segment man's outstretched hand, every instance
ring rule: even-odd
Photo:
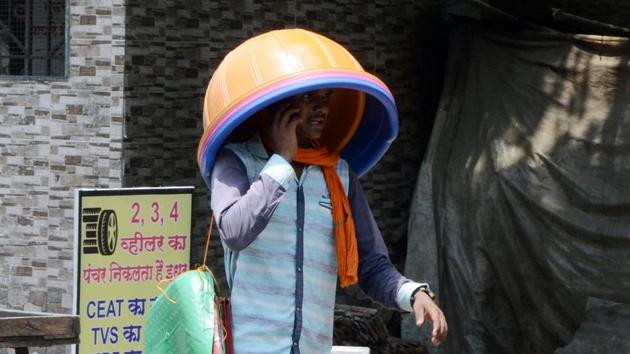
[[[432,339],[432,344],[436,346],[442,343],[447,336],[448,326],[444,315],[440,308],[436,304],[426,293],[419,291],[416,296],[413,306],[413,310],[417,326],[420,327],[427,321],[432,322],[432,331],[431,335]]]

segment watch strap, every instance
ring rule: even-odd
[[[415,300],[416,297],[419,292],[422,292],[428,295],[431,300],[435,302],[435,294],[431,291],[429,287],[425,285],[422,285],[413,291],[410,297],[410,304],[412,309],[414,304]]]

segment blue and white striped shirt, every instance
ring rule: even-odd
[[[299,180],[290,164],[278,155],[269,156],[257,136],[245,143],[228,145],[219,155],[213,172],[211,202],[225,251],[226,272],[231,290],[235,353],[328,353],[332,345],[333,316],[337,273],[337,267],[330,201],[321,169],[316,166],[306,166]],[[349,169],[346,161],[340,160],[336,168],[345,188],[355,221],[359,255],[359,285],[369,295],[385,305],[411,312],[409,300],[411,294],[420,284],[412,282],[402,276],[390,262],[386,248],[356,177]]]

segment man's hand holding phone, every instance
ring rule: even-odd
[[[298,141],[296,131],[297,126],[302,122],[304,118],[300,113],[300,108],[293,105],[289,102],[286,102],[279,107],[275,112],[271,122],[271,126],[269,130],[273,152],[283,157],[287,162],[291,163],[296,153],[298,145]]]

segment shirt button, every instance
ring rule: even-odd
[[[301,307],[298,306],[296,309],[297,312],[300,312],[301,308]]]
[[[299,344],[297,342],[293,342],[293,346],[297,346]]]
[[[299,230],[297,231],[302,232],[302,228],[301,227],[297,229]]]
[[[298,272],[301,272],[302,270],[301,266],[300,268],[299,266],[297,269]]]

